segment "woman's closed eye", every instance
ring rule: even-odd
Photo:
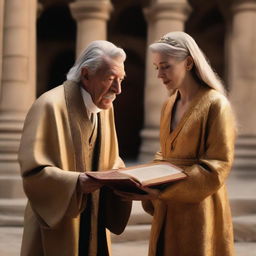
[[[169,66],[171,65],[165,65],[160,67],[161,70],[165,70],[171,67]]]
[[[166,70],[170,68],[172,66],[168,65],[163,65],[165,66],[161,66],[159,67],[155,66],[155,70]]]

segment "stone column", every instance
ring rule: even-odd
[[[3,40],[2,63],[1,92],[0,90],[0,224],[8,225],[13,225],[22,223],[22,213],[25,203],[17,159],[17,155],[22,129],[24,119],[28,110],[35,98],[35,46],[36,8],[36,0],[25,0],[21,1],[15,0],[7,0],[4,4],[4,21]]]
[[[239,137],[238,138],[236,148],[236,155],[234,168],[238,170],[256,170],[256,116],[255,112],[256,92],[256,60],[255,62],[256,48],[255,26],[256,20],[256,0],[238,0],[233,2],[231,9],[231,29],[228,35],[227,47],[228,51],[228,80],[230,91],[230,98],[236,113],[237,119]]]
[[[4,9],[4,0],[0,0],[0,82],[2,78],[2,53],[3,47],[2,49],[3,43],[3,25]]]
[[[74,18],[77,22],[77,47],[76,51],[78,56],[84,48],[93,40],[105,40],[107,36],[106,35],[106,25],[108,18],[109,20],[110,13],[112,9],[112,3],[108,0],[77,0],[70,5],[71,12]]]
[[[154,156],[155,152],[159,150],[159,126],[161,109],[163,102],[167,99],[168,93],[165,87],[157,77],[157,73],[154,69],[152,62],[152,58],[151,53],[147,50],[146,67],[145,92],[145,110],[144,127],[141,133],[142,141],[142,145],[140,151],[139,161],[144,162],[152,160]],[[190,13],[191,9],[186,0],[157,0],[148,8],[144,9],[144,13],[148,24],[148,36],[147,45],[149,45],[167,33],[173,31],[184,31],[184,24]]]

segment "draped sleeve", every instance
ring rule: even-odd
[[[24,190],[30,202],[30,204],[41,225],[46,228],[52,228],[58,224],[66,214],[75,217],[81,211],[82,195],[76,190],[79,173],[75,171],[74,164],[74,158],[73,147],[71,143],[68,120],[66,116],[65,108],[64,93],[59,89],[56,90],[60,90],[58,96],[46,94],[40,97],[32,106],[25,120],[18,158],[20,164]]]

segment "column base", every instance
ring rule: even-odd
[[[238,137],[236,144],[235,152],[235,156],[233,168],[234,170],[243,171],[255,171],[256,173],[256,136],[254,135],[244,135]]]
[[[142,140],[142,144],[140,149],[140,153],[138,161],[141,162],[148,162],[153,160],[156,153],[156,152],[160,150],[159,139],[159,128],[146,128],[142,130],[141,134]]]
[[[26,201],[25,195],[23,191],[22,180],[20,173],[20,168],[18,162],[17,153],[19,147],[25,113],[9,113],[7,114],[1,113],[0,120],[0,226],[19,226],[23,225],[23,218]]]
[[[24,212],[27,200],[25,199],[0,199],[0,226],[23,226],[24,218]]]

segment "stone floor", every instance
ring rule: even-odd
[[[112,247],[113,247],[113,256],[147,256],[147,241],[135,241],[137,242],[132,242],[114,243]],[[236,256],[256,256],[256,243],[237,243],[235,244],[236,250]]]
[[[0,227],[0,256],[17,256],[19,255],[21,239],[22,231],[22,227]],[[113,243],[112,246],[113,256],[147,256],[147,245],[148,241],[140,240],[138,241]],[[256,256],[256,243],[235,243],[237,256]]]
[[[256,193],[256,177],[255,173],[249,172],[245,173],[233,172],[229,178],[227,183],[228,187],[229,197],[232,199],[252,199],[252,202],[255,203]],[[22,227],[8,227],[0,226],[0,256],[19,256],[22,232]],[[136,241],[125,241],[116,239],[112,245],[113,256],[147,256],[147,245],[148,241],[144,239],[139,239]],[[256,241],[252,240],[254,241],[248,242],[238,242],[235,244],[236,250],[236,256],[256,256]],[[253,211],[256,209],[255,207]]]

